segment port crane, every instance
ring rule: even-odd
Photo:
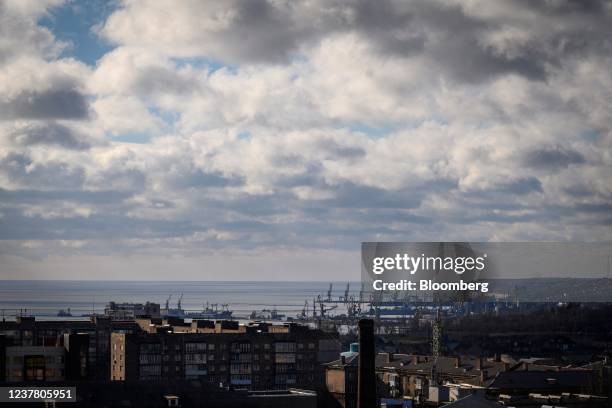
[[[344,294],[344,301],[347,302],[349,301],[350,283],[351,282],[348,282]]]
[[[326,306],[320,295],[319,295],[317,299],[317,301],[319,304],[320,316],[321,318],[325,317],[326,313],[337,308],[337,305],[329,306],[331,307],[326,307]]]

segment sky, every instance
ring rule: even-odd
[[[231,1],[116,1],[0,0],[0,279],[342,280],[359,278],[359,250],[361,241],[611,241],[612,229],[612,3],[604,1],[549,0],[538,2],[525,0],[303,1],[275,0]]]

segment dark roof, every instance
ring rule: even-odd
[[[480,359],[473,357],[464,356],[460,358],[450,357],[439,357],[437,363],[437,372],[454,377],[463,377],[462,382],[480,384],[480,378],[482,373],[486,371],[488,381],[492,381],[496,374],[506,369],[507,363],[485,359]],[[401,354],[378,353],[375,362],[376,368],[380,370],[401,370],[410,372],[427,374],[431,373],[434,365],[434,361],[432,356],[424,356]],[[358,354],[345,357],[344,363],[339,359],[326,364],[329,367],[340,367],[357,365],[358,360]]]
[[[590,386],[593,376],[593,371],[581,369],[575,370],[551,371],[518,371],[500,372],[490,385],[491,388],[502,389],[549,389],[553,390],[574,389]]]

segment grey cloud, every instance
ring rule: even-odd
[[[46,122],[41,124],[30,124],[14,131],[8,136],[17,144],[23,146],[41,145],[58,146],[68,149],[79,150],[85,150],[91,147],[91,145],[84,135],[80,134],[65,126],[58,123],[50,122]]]
[[[534,192],[543,192],[542,184],[538,178],[534,177],[525,177],[505,182],[497,184],[492,190],[495,191],[520,195],[528,194]]]
[[[132,87],[133,91],[140,95],[163,94],[186,94],[196,90],[195,81],[183,78],[175,72],[164,67],[156,67],[152,66],[141,69],[137,78]]]
[[[284,187],[313,186],[318,186],[323,184],[321,172],[324,170],[321,164],[317,162],[305,165],[306,170],[304,173],[294,176],[284,177],[277,182],[277,186],[282,188]]]
[[[29,189],[8,190],[0,188],[0,202],[4,204],[16,205],[19,204],[42,204],[56,201],[71,202],[87,204],[93,204],[106,205],[114,203],[120,203],[131,197],[134,193],[122,191],[106,190],[95,191],[79,190],[59,189],[48,191]]]
[[[523,7],[528,7],[536,9],[542,12],[562,15],[578,13],[582,13],[592,15],[600,15],[605,9],[605,5],[610,3],[608,0],[571,0],[535,2],[528,0],[512,0],[512,2]]]
[[[48,189],[73,189],[82,187],[85,177],[85,173],[83,168],[78,166],[71,166],[64,162],[52,161],[41,163],[35,163],[28,154],[19,152],[12,152],[0,160],[0,172],[3,172],[8,179],[17,184],[25,188]]]
[[[289,51],[294,49],[298,44],[298,38],[300,34],[296,32],[290,21],[284,16],[267,0],[256,0],[245,2],[234,2],[235,17],[232,29],[227,31],[224,36],[230,41],[235,48],[233,51],[236,57],[257,61],[271,60],[276,61],[284,59]]]
[[[512,73],[534,80],[543,80],[546,76],[545,63],[547,62],[543,55],[534,55],[536,51],[528,48],[521,50],[523,54],[510,56],[497,52],[490,47],[480,44],[480,37],[484,34],[497,28],[495,23],[467,15],[461,6],[447,6],[434,2],[420,2],[419,5],[422,28],[426,34],[434,34],[439,39],[428,41],[425,53],[439,66],[441,70],[457,80],[471,82],[480,82],[493,76]]]
[[[552,147],[550,148],[546,148],[534,150],[527,153],[524,158],[524,163],[528,166],[541,169],[553,169],[551,170],[568,167],[573,164],[582,164],[586,162],[585,157],[577,151],[561,147]]]
[[[574,198],[580,198],[580,199],[597,196],[602,193],[597,191],[593,187],[586,185],[571,185],[571,186],[564,188],[563,191],[570,196]],[[608,196],[604,198],[612,200],[612,196]]]
[[[0,239],[44,240],[55,239],[75,240],[90,239],[115,239],[138,238],[165,238],[190,235],[194,232],[193,224],[183,221],[135,218],[112,213],[100,214],[94,214],[88,217],[54,218],[43,218],[39,216],[25,216],[16,208],[1,209],[6,216],[0,218]]]
[[[345,22],[345,26],[340,26],[341,30],[354,30],[358,32],[362,31],[366,37],[376,45],[377,50],[385,54],[392,54],[404,56],[409,56],[423,51],[427,38],[424,32],[417,29],[420,16],[416,10],[404,10],[390,1],[385,0],[376,2],[362,1],[357,1],[348,6],[354,16],[351,22]],[[337,5],[336,13],[346,13],[345,5]],[[330,29],[334,27],[334,22],[330,22]]]
[[[292,195],[283,191],[281,191],[273,195],[266,195],[240,194],[235,197],[223,199],[220,197],[214,196],[206,199],[202,203],[206,208],[210,208],[233,214],[237,214],[249,217],[263,217],[277,215],[287,214],[292,206],[298,203]]]
[[[147,186],[147,174],[140,169],[124,166],[118,162],[116,167],[107,169],[100,174],[100,188],[122,191],[140,192],[145,190]]]
[[[456,182],[450,180],[440,179],[429,181],[422,181],[413,185],[398,189],[386,189],[379,187],[364,185],[358,182],[345,181],[336,185],[323,184],[318,187],[333,193],[335,197],[330,199],[312,200],[313,202],[334,208],[368,209],[372,210],[381,209],[410,209],[418,207],[427,194],[431,194],[435,192],[443,192],[456,187]]]
[[[239,186],[244,184],[244,177],[228,177],[219,172],[205,172],[199,169],[195,173],[184,179],[186,186],[193,187],[220,187]]]
[[[362,157],[366,155],[366,153],[364,149],[360,147],[347,145],[341,145],[335,141],[330,139],[323,139],[319,144],[325,153],[329,153],[333,157],[350,159]]]
[[[138,2],[126,7],[134,9],[129,13],[121,9],[106,22],[104,34],[119,43],[163,47],[180,55],[182,49],[187,48],[190,53],[231,63],[253,62],[258,63],[286,63],[306,46],[315,45],[324,39],[338,34],[355,33],[372,46],[373,51],[388,56],[406,58],[416,55],[423,55],[433,61],[442,72],[461,81],[478,82],[494,76],[512,73],[534,80],[547,79],[548,67],[558,66],[567,55],[589,49],[602,53],[610,47],[608,39],[611,19],[607,8],[600,2],[543,2],[517,1],[496,5],[500,11],[489,20],[470,14],[462,4],[453,5],[443,2],[425,0],[407,3],[385,0],[374,2],[356,0],[348,2],[340,1],[279,3],[265,0],[216,3],[197,2],[180,6],[192,8],[187,13],[197,15],[232,16],[219,31],[193,26],[188,21],[185,30],[191,30],[193,34],[179,37],[148,38],[146,33],[135,32],[137,26],[148,24],[145,20],[147,13],[138,13]],[[527,32],[530,38],[525,42],[508,40],[512,51],[496,50],[482,43],[482,38],[504,26]],[[549,21],[550,29],[526,26],[520,18],[506,18],[527,10]],[[585,15],[595,20],[595,24],[587,25],[582,20]],[[118,35],[113,29],[115,24],[121,24]]]
[[[414,208],[420,204],[421,196],[411,191],[392,192],[379,188],[365,186],[349,182],[346,182],[338,186],[334,186],[332,190],[337,196],[336,198],[324,201],[337,207],[362,208]]]
[[[2,42],[0,42],[0,66],[10,61],[18,55],[52,55],[57,51],[58,45],[54,41],[53,35],[48,29],[35,24],[35,16],[24,13],[15,12],[10,5],[5,2],[0,2],[0,38],[2,38]]]
[[[474,38],[465,38],[458,37],[449,39],[443,44],[431,51],[435,60],[455,78],[462,81],[477,83],[497,75],[513,73],[534,80],[544,80],[546,76],[546,71],[542,60],[531,58],[527,56],[521,57],[509,57],[497,54],[490,49],[477,46]]]
[[[244,176],[229,176],[217,171],[204,171],[198,168],[193,168],[192,163],[186,168],[178,168],[175,172],[165,175],[167,184],[172,188],[184,189],[187,188],[214,188],[235,187],[243,185],[245,181]]]
[[[85,96],[79,91],[75,89],[53,89],[41,92],[29,91],[24,91],[8,101],[0,102],[0,119],[85,119],[89,117],[89,105]]]
[[[577,210],[588,213],[600,213],[608,215],[612,215],[612,203],[582,203],[575,206]]]

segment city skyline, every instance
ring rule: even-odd
[[[443,1],[383,2],[195,1],[5,1],[0,7],[0,279],[166,279],[170,275],[177,280],[357,280],[360,272],[360,242],[370,241],[612,241],[612,113],[609,108],[612,97],[612,5],[608,2]]]

